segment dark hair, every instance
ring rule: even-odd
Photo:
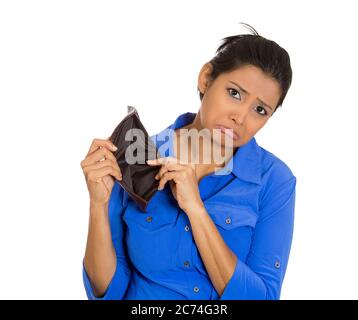
[[[222,73],[229,72],[246,65],[253,65],[259,68],[266,74],[278,81],[281,88],[281,96],[274,112],[281,106],[284,100],[292,81],[292,72],[289,55],[286,50],[279,46],[276,42],[267,39],[258,34],[254,28],[245,23],[240,23],[249,27],[254,34],[242,34],[226,37],[222,39],[223,43],[217,48],[215,57],[208,61],[212,64],[213,70],[211,74],[212,81]],[[202,100],[203,94],[198,89],[200,96],[200,100]]]

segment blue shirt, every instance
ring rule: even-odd
[[[181,210],[172,194],[168,182],[163,190],[157,191],[149,203],[146,214],[139,210],[134,202],[116,180],[109,199],[108,210],[112,238],[117,258],[117,265],[115,273],[104,295],[99,298],[95,296],[87,273],[82,262],[84,285],[88,299],[195,299],[200,300],[279,299],[281,288],[288,262],[293,233],[296,179],[289,167],[276,156],[258,145],[254,137],[249,141],[237,149],[223,170],[231,169],[229,174],[221,175],[213,173],[203,177],[198,185],[200,194],[206,209],[226,243],[238,258],[234,271],[221,296],[216,291],[208,275],[193,238],[190,222],[185,212]],[[159,149],[167,144],[169,147],[163,156],[173,156],[173,135],[169,134],[169,140],[162,142],[163,136],[168,136],[168,130],[174,130],[192,122],[196,114],[188,112],[179,116],[174,123],[158,134],[151,137]]]

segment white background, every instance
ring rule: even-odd
[[[275,41],[290,53],[293,72],[293,83],[282,107],[256,136],[258,143],[287,163],[297,178],[296,213],[294,236],[290,259],[280,299],[358,299],[358,289],[357,131],[358,108],[357,101],[357,23],[355,1],[175,1],[13,1],[0,1],[0,141],[1,145],[0,192],[0,299],[86,299],[82,281],[82,262],[87,236],[89,196],[80,164],[94,138],[107,138],[126,113],[127,104],[136,107],[150,135],[155,134],[171,124],[180,113],[198,111],[200,102],[196,89],[198,72],[203,64],[212,58],[222,38],[229,35],[247,32],[238,22],[248,22],[263,36]]]

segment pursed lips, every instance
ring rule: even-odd
[[[222,125],[218,125],[216,128],[220,129],[224,134],[226,134],[235,140],[238,140],[240,137],[238,133],[233,130],[235,129],[227,127]]]

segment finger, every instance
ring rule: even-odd
[[[162,190],[164,187],[167,181],[172,180],[174,180],[176,184],[179,184],[181,180],[180,181],[179,173],[177,172],[168,172],[164,174],[159,183],[158,190]]]
[[[119,180],[120,180],[120,175],[118,170],[111,166],[106,166],[101,168],[92,170],[88,172],[87,176],[87,180],[91,182],[96,182],[96,183],[100,182],[103,177],[107,175],[111,175],[115,178]]]
[[[86,158],[84,162],[84,165],[91,164],[97,161],[99,161],[103,159],[109,159],[114,160],[115,158],[112,152],[106,147],[101,147],[95,151]]]
[[[83,168],[83,171],[86,177],[90,171],[105,167],[110,166],[112,166],[115,170],[119,172],[120,181],[122,178],[122,174],[119,168],[118,167],[117,163],[115,163],[111,160],[109,159],[105,159],[107,160],[97,162],[91,165],[89,165]]]
[[[90,154],[97,150],[99,147],[103,147],[105,146],[109,149],[115,151],[117,150],[115,145],[108,139],[99,139],[95,138],[92,142],[92,143],[86,156],[86,157]]]
[[[178,163],[178,159],[177,159],[173,157],[164,157],[162,158],[161,158],[149,160],[146,161],[148,165],[157,165],[169,163]]]
[[[171,162],[173,163],[168,163],[163,165],[155,177],[155,179],[159,180],[161,176],[165,173],[169,171],[180,171],[185,169],[185,166],[182,165],[177,163]]]
[[[117,161],[115,157],[111,151],[106,148],[108,147],[102,147],[95,151],[86,157],[81,163],[81,167],[83,168],[86,166],[93,164],[98,161],[100,161],[103,159],[110,159],[114,161],[115,162]]]

